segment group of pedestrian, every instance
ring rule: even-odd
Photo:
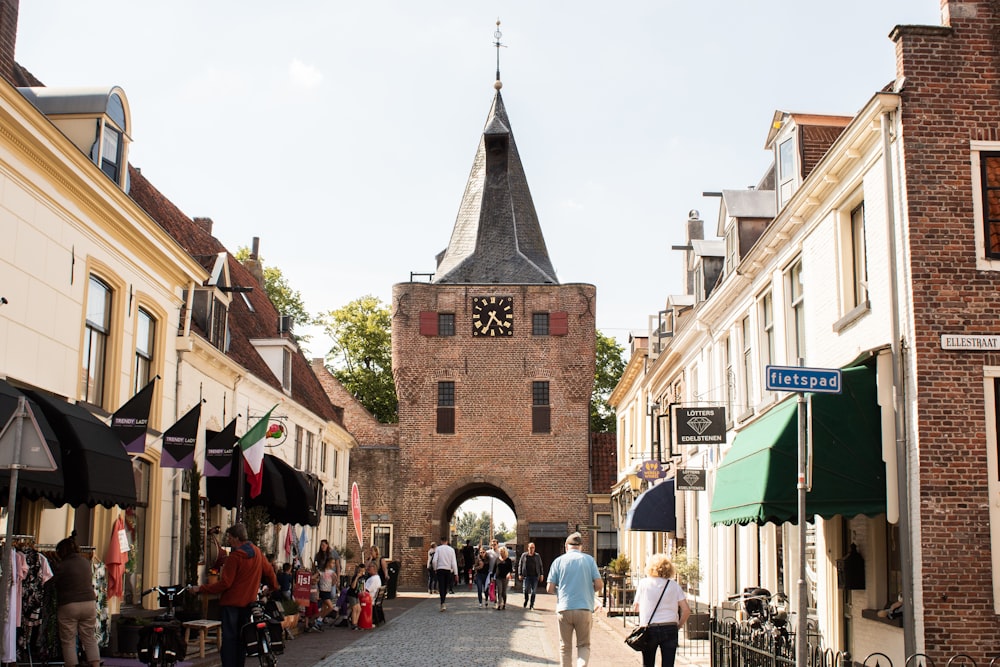
[[[273,565],[248,538],[245,526],[236,523],[225,532],[231,550],[222,567],[218,581],[191,589],[193,593],[219,593],[222,625],[221,667],[242,667],[246,655],[238,632],[249,620],[249,605],[255,601],[262,583],[286,599],[292,594],[291,563],[284,564],[278,576]],[[573,649],[575,645],[578,667],[589,665],[590,637],[594,613],[599,607],[604,583],[593,557],[582,552],[583,536],[577,532],[566,537],[564,554],[555,559],[548,571],[547,592],[557,594],[556,611],[559,630],[561,666],[573,666]],[[643,652],[643,667],[653,667],[659,651],[662,667],[673,667],[678,641],[678,631],[691,613],[682,588],[674,581],[675,568],[666,555],[657,554],[648,559],[644,577],[637,583],[634,607],[641,625],[646,627],[653,640]],[[321,629],[325,619],[343,620],[350,628],[358,629],[363,593],[375,598],[386,576],[385,560],[374,545],[369,551],[367,562],[356,564],[350,583],[340,587],[340,555],[323,539],[314,561],[313,578],[319,610],[313,627]],[[463,565],[472,562],[480,608],[490,579],[495,584],[495,609],[506,609],[507,583],[515,577],[524,583],[524,607],[533,609],[538,583],[545,580],[542,560],[531,542],[515,567],[508,550],[493,540],[489,550],[482,548],[470,559],[463,546]],[[446,597],[460,577],[456,552],[445,535],[428,553],[427,568],[435,572],[441,612],[446,611]],[[73,577],[74,544],[69,539],[59,545],[66,564],[56,570],[57,585],[68,591],[78,577]],[[76,636],[76,620],[70,630],[68,609],[60,609],[61,637],[65,643]]]

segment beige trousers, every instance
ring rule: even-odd
[[[66,667],[75,667],[77,663],[77,639],[78,635],[89,663],[96,664],[100,661],[100,657],[96,634],[96,627],[97,607],[94,601],[66,603],[57,607],[57,615],[60,641],[64,660]]]
[[[576,667],[585,667],[589,664],[590,646],[590,637],[593,620],[593,612],[589,609],[575,609],[573,610],[566,610],[557,613],[560,641],[561,667],[573,667],[573,634],[576,633],[577,660]]]

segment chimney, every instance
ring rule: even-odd
[[[19,0],[0,0],[0,75],[12,85],[17,85],[15,78],[15,48],[19,7]]]
[[[249,258],[243,262],[244,265],[255,279],[260,287],[264,288],[264,279],[263,266],[259,259],[259,237],[253,237],[251,252]]]
[[[704,240],[704,223],[700,216],[700,212],[693,208],[689,213],[686,226],[687,230],[687,246],[691,246],[691,240]],[[694,294],[694,273],[689,270],[693,251],[688,249],[685,253],[683,272],[687,295]]]
[[[192,221],[210,235],[212,234],[213,224],[213,220],[208,217],[194,217]]]

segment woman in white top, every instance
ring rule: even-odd
[[[645,570],[646,576],[637,583],[633,610],[638,612],[640,626],[646,625],[651,638],[650,646],[642,652],[644,667],[655,667],[657,649],[661,650],[661,667],[673,667],[678,643],[678,631],[680,626],[685,624],[691,612],[682,588],[673,578],[675,571],[673,564],[665,554],[655,554],[648,560]]]

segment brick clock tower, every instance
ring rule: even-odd
[[[552,268],[498,85],[448,246],[437,258],[437,269],[429,281],[395,284],[392,302],[392,359],[399,404],[399,466],[393,490],[393,558],[403,562],[400,574],[403,584],[422,587],[428,542],[450,532],[455,511],[466,499],[489,495],[509,504],[516,514],[518,553],[533,540],[547,565],[561,552],[565,536],[579,525],[593,524],[589,509],[589,404],[595,375],[595,285],[559,283]]]

